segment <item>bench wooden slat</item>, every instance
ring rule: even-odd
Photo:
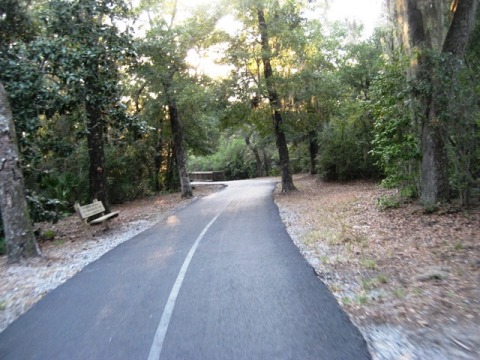
[[[85,219],[91,216],[96,215],[105,211],[105,207],[101,201],[94,201],[93,203],[78,207],[78,211],[80,212],[81,217]]]
[[[89,222],[88,223],[93,225],[95,224],[99,224],[106,220],[111,219],[109,218],[117,217],[119,214],[118,210],[117,212],[114,212],[104,215]]]

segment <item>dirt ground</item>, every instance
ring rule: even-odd
[[[395,192],[379,188],[378,184],[370,182],[356,182],[343,184],[319,182],[315,177],[304,175],[295,177],[294,181],[299,191],[286,195],[275,194],[275,199],[286,227],[298,247],[366,338],[374,359],[480,359],[480,207],[465,210],[451,206],[428,215],[417,204],[399,204],[398,208],[384,209],[380,205],[395,205]],[[18,265],[7,265],[5,257],[0,257],[0,331],[48,292],[71,277],[83,267],[110,249],[159,221],[173,212],[189,204],[193,200],[181,200],[178,194],[156,196],[113,207],[120,212],[120,216],[112,220],[110,230],[93,227],[93,238],[75,215],[54,224],[37,224],[41,231],[52,229],[56,232],[55,239],[41,243],[44,258],[26,261]],[[218,185],[196,187],[194,196],[205,196],[220,189]]]
[[[450,206],[428,214],[417,203],[403,204],[397,202],[397,196],[394,191],[382,189],[374,182],[355,182],[342,184],[319,182],[316,177],[303,175],[295,177],[295,185],[300,191],[287,195],[276,194],[276,201],[288,230],[295,242],[353,320],[361,329],[370,343],[372,355],[379,359],[480,359],[480,207],[466,210]],[[386,205],[395,207],[385,209]]]

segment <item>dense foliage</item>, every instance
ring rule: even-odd
[[[111,203],[128,201],[160,191],[178,190],[180,183],[171,126],[172,106],[183,130],[184,145],[189,157],[189,171],[224,170],[228,180],[280,174],[279,157],[276,150],[271,111],[277,111],[282,117],[281,131],[285,134],[290,155],[290,168],[295,172],[312,172],[329,181],[373,178],[382,179],[385,186],[400,188],[405,195],[416,198],[419,188],[419,164],[421,160],[421,126],[413,115],[422,105],[421,99],[431,95],[433,86],[408,76],[409,59],[395,37],[395,24],[388,24],[366,40],[356,24],[327,22],[317,7],[317,17],[304,15],[316,5],[299,1],[236,1],[220,3],[218,7],[183,7],[175,1],[143,2],[132,12],[122,0],[74,0],[28,1],[6,0],[0,3],[0,79],[5,85],[14,114],[31,212],[35,221],[56,219],[71,211],[75,201],[86,202],[99,192],[95,185],[103,176]],[[450,193],[467,204],[478,195],[480,167],[479,129],[480,65],[480,21],[476,22],[466,53],[466,63],[456,67],[456,77],[448,76],[452,62],[440,53],[429,56],[435,86],[444,90],[437,98],[446,103],[441,119],[446,125]],[[268,47],[261,46],[257,13],[260,8],[268,28]],[[218,64],[206,75],[192,58],[214,57]],[[227,65],[231,74],[217,79],[209,73]],[[270,61],[273,70],[270,79],[264,74],[265,58]],[[271,108],[272,90],[278,98],[277,107]],[[131,27],[144,24],[135,36]]]

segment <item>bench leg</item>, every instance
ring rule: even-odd
[[[89,223],[83,222],[84,223],[84,227],[89,236],[90,239],[93,239],[94,235],[92,230],[91,225],[87,224]]]

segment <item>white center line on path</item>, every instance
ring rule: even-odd
[[[191,261],[196,250],[200,242],[208,230],[221,214],[226,207],[226,205],[208,224],[202,231],[192,246],[182,266],[175,282],[173,286],[165,307],[158,327],[149,353],[148,360],[159,360],[163,346],[164,341],[169,324],[175,305],[176,300]]]

